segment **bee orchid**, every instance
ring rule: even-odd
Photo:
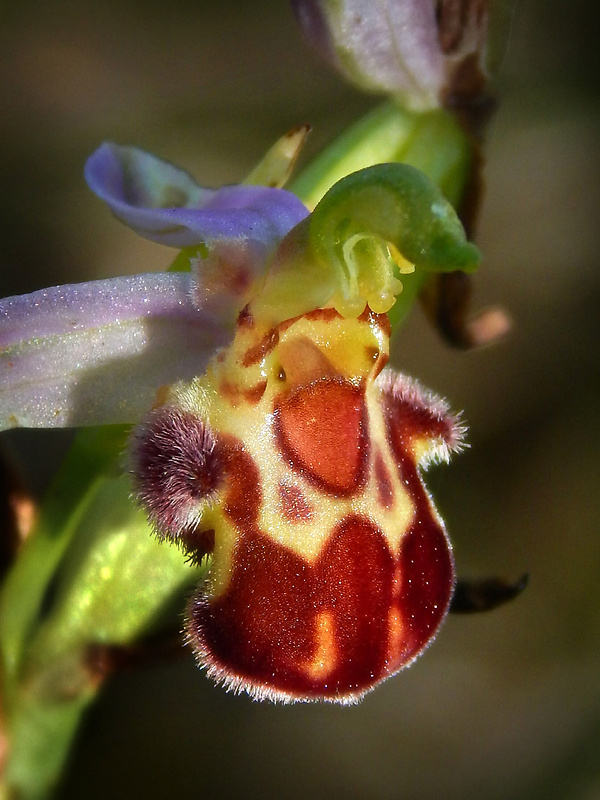
[[[467,241],[453,208],[424,174],[405,164],[384,164],[360,170],[335,183],[311,213],[295,195],[282,189],[243,185],[210,190],[199,187],[187,173],[134,148],[105,144],[87,161],[87,182],[119,219],[149,239],[183,249],[175,263],[176,271],[53,288],[0,301],[0,416],[3,426],[60,426],[134,422],[128,457],[135,494],[158,536],[179,545],[195,563],[210,555],[209,574],[188,603],[186,636],[201,666],[220,683],[258,698],[355,702],[368,690],[412,661],[432,640],[447,611],[454,585],[453,558],[446,531],[421,478],[425,466],[461,448],[463,427],[444,402],[407,377],[387,370],[391,329],[387,315],[411,274],[475,269],[479,251]]]

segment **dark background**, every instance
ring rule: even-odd
[[[87,719],[61,799],[242,797],[377,800],[452,798],[600,798],[600,553],[597,464],[599,450],[598,299],[600,284],[598,241],[599,24],[598,4],[585,0],[523,0],[514,23],[510,51],[497,85],[502,105],[489,132],[486,199],[477,238],[486,260],[477,278],[476,304],[503,303],[515,318],[513,336],[498,347],[467,354],[448,350],[416,311],[397,341],[394,364],[445,395],[470,423],[470,450],[428,477],[453,538],[459,572],[465,576],[531,574],[530,586],[520,600],[488,615],[449,618],[433,647],[413,667],[370,694],[359,707],[261,705],[214,688],[187,657],[116,677]],[[240,180],[281,133],[305,120],[313,124],[312,152],[376,102],[339,82],[300,40],[289,8],[282,2],[159,2],[38,0],[4,7],[0,43],[0,294],[9,295],[53,284],[159,269],[169,264],[173,253],[141,240],[114,221],[81,179],[84,159],[106,138],[143,147],[190,169],[206,186]],[[62,433],[17,431],[4,439],[38,491],[44,486],[66,444]]]

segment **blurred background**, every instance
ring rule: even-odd
[[[498,80],[499,110],[489,130],[486,196],[477,237],[486,259],[476,279],[476,305],[501,303],[514,316],[514,330],[507,342],[475,353],[452,352],[427,325],[418,308],[396,342],[393,364],[449,398],[470,424],[470,450],[427,477],[453,538],[459,575],[466,577],[530,574],[530,585],[518,601],[488,614],[448,618],[434,646],[411,668],[371,693],[359,707],[261,705],[214,688],[188,656],[114,677],[87,718],[59,800],[258,797],[369,800],[476,798],[600,798],[600,550],[597,466],[600,447],[598,306],[600,283],[598,248],[600,89],[599,6],[590,0],[522,0],[515,18],[509,52]],[[0,35],[0,295],[11,295],[55,284],[164,268],[173,252],[143,241],[115,221],[83,183],[82,163],[104,138],[137,145],[190,169],[206,186],[239,181],[279,135],[300,122],[314,125],[308,157],[378,101],[347,88],[302,42],[286,2],[110,0],[31,0],[4,7]],[[3,440],[35,491],[42,492],[68,444],[68,433],[15,431]]]

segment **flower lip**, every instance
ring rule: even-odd
[[[251,185],[237,185],[211,189],[200,187],[188,173],[150,154],[131,146],[122,146],[107,142],[95,151],[86,163],[85,176],[91,190],[108,204],[115,216],[145,238],[174,247],[183,247],[201,243],[212,244],[223,241],[242,239],[261,248],[266,255],[272,252],[284,235],[309,213],[303,203],[293,194],[283,189]]]

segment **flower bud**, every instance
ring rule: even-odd
[[[384,93],[397,97],[404,106],[416,110],[424,110],[440,106],[457,93],[478,94],[487,81],[487,37],[491,12],[488,8],[488,0],[385,0],[375,3],[368,0],[293,0],[292,5],[303,33],[320,54],[350,82],[364,90]],[[494,21],[498,15],[494,9]]]

